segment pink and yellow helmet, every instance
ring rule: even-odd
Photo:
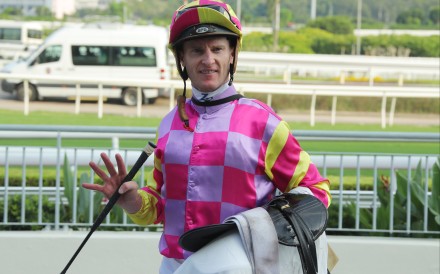
[[[236,61],[242,38],[241,24],[234,11],[229,5],[218,0],[197,0],[181,6],[174,12],[170,28],[170,34],[168,47],[172,50],[176,58],[176,64],[180,74],[185,81],[187,76],[180,66],[180,61],[176,48],[183,42],[187,40],[209,36],[222,36],[237,37],[237,42],[235,50],[235,55],[232,73],[234,73],[236,68]]]

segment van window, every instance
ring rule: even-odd
[[[27,34],[28,38],[37,39],[42,39],[42,31],[34,29],[28,29]]]
[[[72,54],[72,61],[74,65],[91,65],[96,66],[109,65],[109,57],[110,47],[106,46],[87,46],[84,45],[80,46],[71,46]]]
[[[56,62],[60,60],[61,55],[62,47],[61,45],[51,45],[53,46],[49,46],[42,52],[40,54],[36,59],[38,64],[48,63],[52,62]]]
[[[155,49],[151,47],[113,47],[113,65],[118,66],[135,66],[156,67],[156,56]]]
[[[4,40],[19,41],[21,40],[21,29],[19,28],[0,28],[0,40]]]
[[[154,67],[157,65],[155,48],[151,47],[143,47],[121,46],[98,46],[76,45],[71,47],[72,53],[72,61],[74,65],[83,65],[100,66],[104,65],[113,66],[131,66]]]

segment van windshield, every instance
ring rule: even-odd
[[[156,50],[152,47],[119,46],[107,46],[85,45],[73,45],[71,48],[73,65],[104,66],[131,66],[154,67],[157,65],[156,56]]]

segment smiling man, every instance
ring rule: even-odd
[[[159,249],[164,258],[160,270],[161,274],[174,273],[192,253],[179,247],[179,239],[182,234],[190,230],[204,226],[221,223],[230,216],[265,205],[274,197],[275,191],[286,192],[296,189],[305,189],[327,206],[330,202],[329,181],[321,176],[307,153],[303,151],[287,125],[270,107],[257,100],[246,98],[236,92],[233,82],[242,35],[240,22],[229,5],[216,0],[199,0],[181,6],[174,14],[170,27],[169,47],[173,51],[179,73],[184,82],[191,80],[192,98],[186,99],[186,85],[183,93],[178,100],[178,106],[164,117],[157,131],[157,147],[154,153],[154,168],[147,178],[146,186],[138,190],[136,182],[125,183],[120,189],[121,197],[118,203],[129,215],[132,220],[141,225],[163,223],[164,231],[159,244]],[[108,156],[102,153],[102,158],[109,172],[109,176],[94,163],[90,165],[104,181],[104,186],[84,184],[86,188],[101,191],[109,197],[125,174],[125,167],[120,155],[116,156],[119,171],[115,170]]]

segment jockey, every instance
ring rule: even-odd
[[[140,225],[163,224],[164,230],[159,243],[159,250],[163,257],[159,274],[184,273],[196,274],[201,273],[252,273],[254,267],[242,243],[243,238],[236,228],[222,236],[230,236],[220,243],[231,243],[230,247],[221,245],[221,250],[215,249],[210,261],[205,257],[196,261],[204,248],[194,254],[179,245],[179,238],[188,231],[210,225],[221,224],[230,217],[255,209],[260,213],[251,216],[265,224],[266,228],[273,232],[273,226],[259,208],[268,203],[275,197],[276,192],[285,193],[302,190],[315,197],[327,208],[330,203],[329,180],[321,176],[317,168],[292,134],[289,125],[268,106],[258,100],[242,97],[233,84],[242,38],[241,23],[230,6],[218,0],[199,0],[183,5],[174,12],[170,27],[169,47],[175,56],[177,70],[185,84],[183,94],[178,97],[178,105],[165,116],[158,127],[154,155],[154,167],[147,177],[145,187],[139,188],[136,182],[126,182],[119,190],[121,196],[118,203],[135,223]],[[94,163],[90,165],[104,181],[104,185],[82,184],[86,188],[103,192],[107,197],[114,192],[125,173],[124,163],[121,156],[116,155],[118,166],[117,172],[107,155],[101,154],[102,158],[109,172],[110,177]],[[285,249],[276,245],[273,250],[281,250],[279,258],[290,255],[296,248]],[[186,98],[186,80],[191,82],[191,95]],[[187,269],[194,266],[198,268],[201,264],[205,264],[205,270]],[[276,239],[276,235],[272,233],[272,239]],[[212,259],[218,260],[216,265]],[[300,262],[296,267],[301,268]]]

